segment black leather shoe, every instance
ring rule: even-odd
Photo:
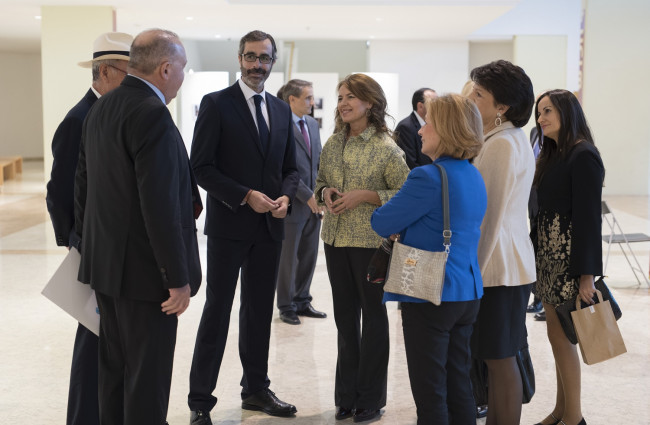
[[[487,405],[479,405],[481,406],[476,406],[476,418],[483,418],[487,416],[487,413],[488,409]]]
[[[248,397],[242,401],[242,409],[260,411],[272,416],[286,417],[293,416],[297,411],[295,406],[279,400],[271,390],[267,388],[256,393]]]
[[[301,322],[299,318],[297,316],[295,311],[289,310],[290,311],[281,312],[280,315],[280,319],[285,323],[293,325],[299,325]]]
[[[526,311],[528,313],[538,313],[542,311],[543,307],[541,300],[536,302],[534,301],[529,305],[527,306]]]
[[[296,312],[298,316],[302,316],[314,318],[325,318],[327,317],[326,313],[315,310],[311,304],[308,304],[305,308],[301,310]]]
[[[196,411],[191,411],[190,421],[190,425],[212,425],[212,423],[209,412],[198,410]]]
[[[338,407],[335,415],[335,419],[338,420],[343,420],[352,417],[354,414],[354,409],[350,409],[342,407]]]
[[[370,421],[379,418],[380,414],[380,409],[357,409],[352,420],[356,423]]]
[[[534,315],[534,319],[537,321],[546,321],[546,315],[545,311],[541,311],[540,313],[537,313]]]

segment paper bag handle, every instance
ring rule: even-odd
[[[581,297],[578,295],[576,298],[576,310],[580,310],[582,308],[581,305]],[[602,294],[600,290],[596,289],[597,296],[598,298],[598,302],[601,303],[603,302]]]

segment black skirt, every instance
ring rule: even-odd
[[[527,344],[527,332],[525,323],[526,315],[526,309],[531,291],[532,284],[517,286],[508,286],[488,287],[484,288],[484,295],[481,302],[477,319],[475,323],[471,341],[472,356],[479,359],[501,359],[515,356],[517,352]]]

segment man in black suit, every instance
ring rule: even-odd
[[[303,80],[293,79],[286,83],[280,90],[281,98],[288,103],[292,111],[293,131],[296,148],[296,163],[300,179],[290,215],[285,220],[285,238],[282,245],[277,285],[277,306],[280,312],[280,318],[283,322],[294,325],[300,324],[299,316],[318,318],[325,318],[326,314],[313,308],[310,288],[317,260],[321,220],[322,216],[314,195],[314,191],[320,157],[321,145],[318,122],[310,116],[314,103],[314,99],[312,83]]]
[[[427,88],[421,88],[414,93],[412,99],[413,112],[403,120],[399,122],[395,130],[396,141],[405,153],[407,165],[411,169],[423,165],[429,164],[433,161],[421,152],[422,146],[422,140],[418,133],[421,127],[424,125],[426,116],[425,103],[426,98],[434,98],[438,96],[433,89]]]
[[[270,381],[267,375],[270,332],[277,274],[284,229],[284,221],[296,192],[299,178],[297,171],[290,109],[286,103],[264,91],[264,84],[275,62],[277,50],[273,36],[260,31],[251,31],[240,40],[238,57],[242,78],[229,88],[206,95],[202,100],[196,124],[191,152],[191,162],[199,185],[207,191],[207,213],[204,233],[208,236],[206,300],[197,335],[190,375],[190,391],[188,397],[192,425],[211,425],[210,412],[217,400],[212,394],[215,388],[225,348],[233,300],[238,278],[241,273],[241,289],[239,319],[239,349],[243,372],[241,383],[242,408],[262,411],[273,416],[292,416],[296,411],[295,406],[279,400],[269,388]]]
[[[92,68],[92,85],[85,95],[67,114],[56,130],[52,142],[53,161],[50,180],[47,185],[46,203],[54,229],[57,246],[80,249],[80,241],[75,232],[74,225],[74,179],[79,153],[79,146],[81,138],[82,124],[88,112],[97,99],[119,85],[126,74],[129,52],[133,37],[126,33],[109,32],[101,35],[93,42],[93,59],[78,64],[85,68]],[[99,425],[98,389],[98,336],[79,323],[73,350],[66,425]]]
[[[164,424],[167,412],[178,318],[189,305],[191,295],[197,292],[201,277],[195,221],[202,208],[183,141],[166,106],[176,95],[184,79],[183,69],[187,61],[184,48],[177,35],[167,30],[146,30],[133,40],[127,75],[120,86],[98,100],[88,114],[83,126],[79,160],[75,180],[75,226],[81,237],[81,262],[78,280],[90,284],[95,291],[100,314],[99,357],[99,400],[101,424]]]

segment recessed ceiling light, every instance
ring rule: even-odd
[[[35,14],[34,19],[39,20],[43,19],[42,18],[40,15],[36,15]]]
[[[215,36],[213,37],[217,38],[221,38],[221,35],[219,34],[215,34]]]
[[[187,18],[186,16],[186,20],[190,21],[194,19],[192,16],[188,16]]]

